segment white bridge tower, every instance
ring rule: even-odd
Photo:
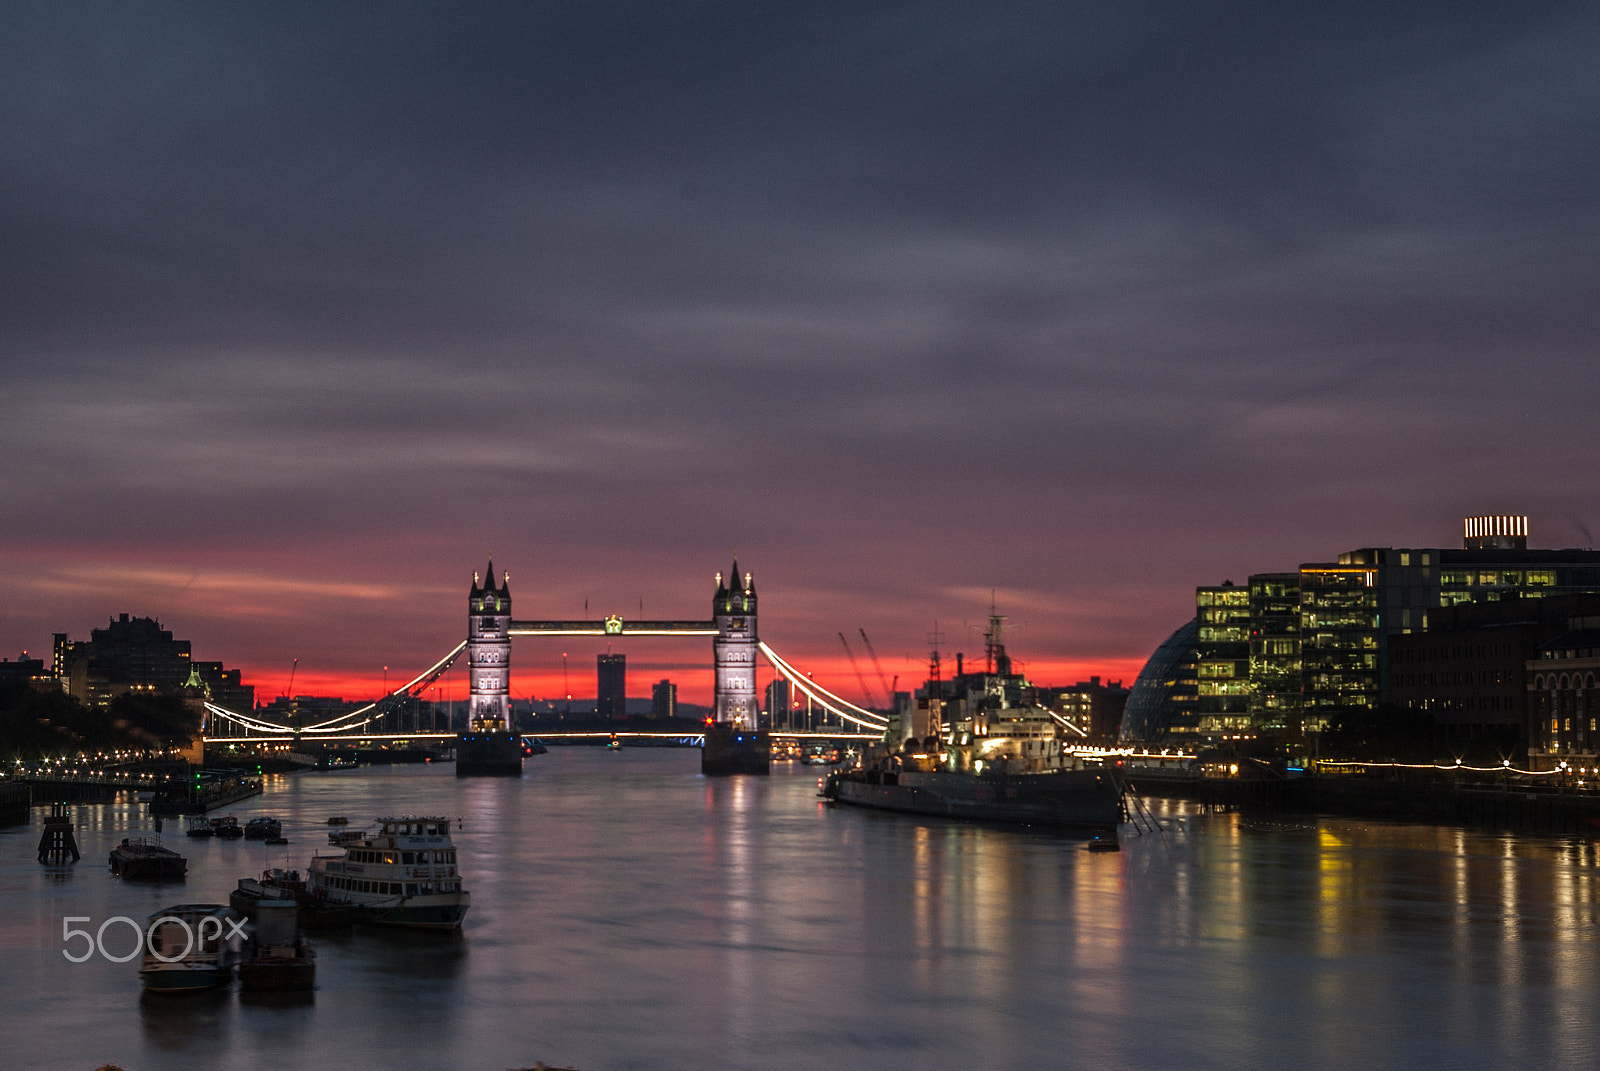
[[[741,581],[737,560],[726,583],[719,572],[713,606],[713,619],[718,632],[713,640],[714,667],[715,671],[713,716],[715,721],[753,730],[758,724],[758,705],[756,685],[757,625],[757,598],[751,574],[745,573]]]
[[[470,693],[470,728],[474,731],[509,731],[512,726],[509,701],[511,599],[508,573],[496,586],[492,559],[481,585],[475,572],[469,598],[469,619],[468,652]]]

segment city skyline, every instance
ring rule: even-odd
[[[1595,164],[1597,13],[1583,6],[1115,7],[1011,3],[991,7],[768,5],[758,11],[690,5],[423,9],[9,8],[0,47],[0,371],[0,487],[0,655],[41,654],[54,631],[83,635],[119,612],[155,617],[273,697],[299,657],[295,691],[361,695],[389,672],[409,678],[461,639],[464,591],[490,554],[510,574],[518,616],[703,616],[717,572],[737,556],[762,590],[762,637],[846,696],[857,691],[836,635],[868,631],[889,674],[919,674],[935,624],[970,657],[993,594],[1024,670],[1045,683],[1132,676],[1194,606],[1194,589],[1372,546],[1457,547],[1465,515],[1529,514],[1533,547],[1590,547],[1595,524]],[[710,690],[707,648],[620,645],[640,681],[672,675],[692,703]],[[560,675],[559,652],[518,641],[512,687],[543,696]],[[602,646],[572,645],[568,661],[591,668]]]

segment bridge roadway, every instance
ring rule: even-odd
[[[704,733],[593,730],[589,731],[522,733],[523,739],[538,740],[603,737],[672,739],[690,741],[683,746],[703,747]],[[301,746],[330,741],[353,741],[362,743],[456,741],[458,733],[416,733],[319,735],[314,737],[301,737],[297,742]],[[804,739],[872,742],[881,739],[881,734],[856,734],[840,732],[811,732],[768,730],[772,740]],[[205,737],[206,744],[239,744],[253,743],[284,744],[295,740],[290,730],[285,729],[285,736]]]
[[[507,633],[514,636],[536,635],[557,636],[718,636],[720,631],[714,622],[673,620],[625,621],[619,616],[612,616],[601,620],[529,621],[511,620]]]

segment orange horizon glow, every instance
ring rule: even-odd
[[[1130,688],[1146,659],[1125,657],[1096,660],[1018,660],[1017,669],[1038,687],[1064,687],[1099,677],[1103,685],[1119,681]],[[383,674],[330,674],[301,669],[294,674],[293,696],[335,697],[358,703],[370,702],[405,683],[417,672],[413,669]],[[647,659],[628,667],[628,698],[649,698],[651,685],[665,677],[678,685],[678,701],[709,706],[712,696],[712,674],[709,656],[704,670],[651,672]],[[514,700],[561,700],[567,697],[559,670],[551,671],[547,665],[519,672],[513,655],[511,693]],[[824,688],[852,702],[864,705],[866,698],[848,662],[842,659],[795,663]],[[281,670],[256,673],[243,666],[243,684],[255,686],[257,705],[265,705],[288,692],[289,674]],[[469,695],[465,670],[458,665],[419,694],[429,701],[465,700]],[[571,662],[567,678],[572,699],[594,699],[597,689],[593,661]],[[923,671],[913,683],[901,678],[897,690],[910,691],[922,685],[927,675]],[[869,675],[868,681],[880,706],[886,703],[881,682]],[[777,674],[764,664],[758,678],[760,691]],[[954,660],[945,664],[945,673],[954,673]],[[981,660],[967,662],[969,669],[981,668]]]

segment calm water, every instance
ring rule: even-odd
[[[771,778],[700,779],[697,751],[557,749],[531,760],[522,781],[455,780],[450,767],[338,772],[274,779],[265,795],[233,810],[283,816],[290,847],[170,838],[191,860],[187,886],[136,887],[111,878],[103,863],[111,845],[150,824],[134,803],[77,809],[83,861],[63,874],[33,861],[39,825],[0,832],[0,1066],[86,1070],[112,1060],[134,1071],[204,1068],[510,1069],[543,1062],[599,1071],[652,1068],[1249,1068],[1594,1067],[1600,1007],[1594,848],[1581,842],[1341,820],[1266,822],[1168,812],[1166,835],[1126,839],[1123,853],[1092,854],[1058,836],[828,808],[815,798],[815,772],[780,766]],[[368,929],[319,939],[319,989],[307,1005],[247,1005],[234,988],[209,998],[141,999],[136,962],[68,964],[61,954],[62,916],[143,916],[177,901],[223,901],[238,877],[326,848],[326,816],[343,813],[356,824],[388,812],[433,812],[466,817],[456,841],[474,904],[459,938]],[[106,934],[117,952],[134,941],[125,926]]]

